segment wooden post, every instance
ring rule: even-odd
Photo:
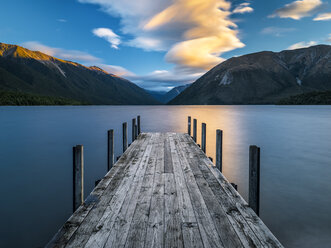
[[[135,131],[136,123],[136,119],[134,119],[136,118],[132,119],[132,142],[134,142],[135,138]]]
[[[138,131],[138,135],[140,135],[141,131],[140,119],[140,115],[138,115],[137,118]]]
[[[231,183],[231,184],[236,191],[238,191],[238,185],[234,184],[236,183]]]
[[[259,217],[260,190],[260,148],[254,145],[249,147],[249,205],[255,212]]]
[[[78,207],[84,202],[84,166],[83,149],[83,145],[78,145],[74,147],[73,148],[73,212],[75,212]]]
[[[222,130],[218,129],[216,131],[216,168],[218,168],[221,173],[222,171],[222,149],[223,143],[222,145],[223,134]]]
[[[188,133],[191,137],[191,116],[188,116]]]
[[[107,163],[107,167],[108,171],[113,167],[114,163],[114,130],[112,129],[110,130],[108,130],[108,146]]]
[[[128,135],[127,128],[127,122],[126,122],[122,124],[122,128],[123,142],[123,153],[125,152],[128,146],[127,133]]]
[[[138,135],[138,127],[139,126],[135,125],[135,139],[137,139]]]
[[[202,151],[206,153],[206,124],[204,123],[202,123],[201,136],[201,149],[204,150]]]
[[[196,143],[197,141],[197,119],[194,119],[193,122],[193,139]]]

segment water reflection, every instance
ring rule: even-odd
[[[84,143],[85,155],[85,192],[90,192],[94,186],[94,181],[104,175],[107,167],[106,152],[106,130],[115,129],[115,156],[121,155],[121,129],[123,120],[128,122],[128,140],[131,141],[131,119],[137,115],[141,115],[142,131],[156,132],[160,131],[187,132],[187,116],[198,119],[198,144],[201,137],[201,122],[207,123],[207,155],[215,158],[216,129],[222,129],[224,133],[223,146],[223,172],[230,181],[238,184],[239,191],[247,200],[248,170],[248,148],[252,143],[261,147],[261,216],[264,221],[286,247],[327,247],[331,241],[331,216],[330,212],[331,196],[331,158],[329,148],[331,144],[331,107],[323,106],[279,107],[275,106],[96,106],[85,106],[81,107],[0,107],[0,192],[3,200],[0,206],[2,224],[0,226],[0,247],[35,247],[44,245],[71,214],[72,146]]]

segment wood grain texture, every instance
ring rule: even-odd
[[[189,247],[278,247],[282,246],[260,219],[207,157],[188,134],[166,133],[141,133],[96,187],[90,195],[69,219],[49,243],[46,247]]]

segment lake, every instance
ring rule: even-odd
[[[198,119],[198,144],[201,136],[201,122],[207,123],[207,156],[215,157],[215,147],[216,129],[223,129],[223,172],[229,181],[237,184],[239,193],[247,200],[248,176],[248,147],[252,144],[261,146],[261,198],[260,217],[285,247],[328,247],[331,241],[331,106],[60,106],[58,107],[0,107],[0,192],[1,196],[0,213],[0,247],[42,247],[47,243],[72,213],[72,147],[77,144],[84,144],[85,168],[85,196],[93,189],[95,180],[102,178],[106,174],[107,162],[107,138],[106,133],[108,129],[115,129],[115,156],[120,156],[122,147],[122,122],[128,122],[129,141],[131,141],[131,118],[141,115],[142,132],[187,132],[187,115]]]

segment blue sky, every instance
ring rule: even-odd
[[[96,65],[130,80],[147,89],[162,90],[193,81],[215,65],[231,57],[264,50],[278,51],[286,49],[293,49],[316,44],[331,44],[331,2],[324,0],[270,0],[266,1],[258,0],[241,1],[215,0],[56,0],[36,0],[32,1],[18,0],[3,1],[0,6],[0,42],[21,45],[33,50],[40,50],[56,57],[79,62],[85,65]]]

